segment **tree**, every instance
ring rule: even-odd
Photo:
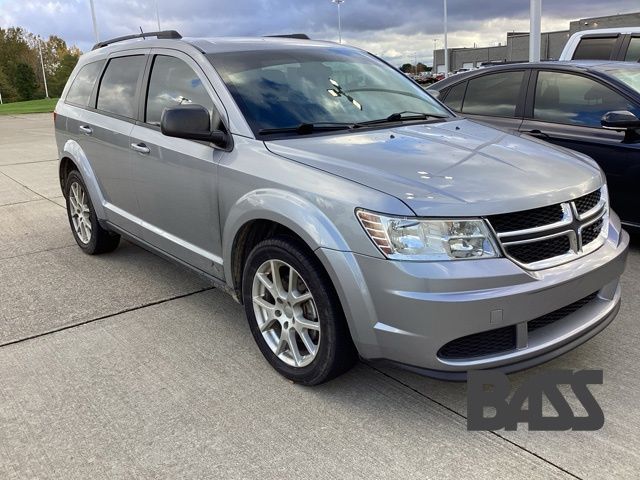
[[[44,84],[39,48],[41,49],[44,68],[52,96],[59,96],[69,76],[82,52],[75,46],[69,48],[64,40],[56,36],[51,36],[47,39],[43,40],[21,28],[12,27],[5,29],[0,28],[0,70],[5,74],[0,86],[4,99],[28,99],[44,95]]]
[[[2,97],[3,102],[10,102],[18,100],[18,94],[12,83],[9,80],[7,76],[0,67],[0,94]]]
[[[60,96],[69,77],[79,59],[79,55],[72,53],[66,53],[61,59],[58,66],[53,75],[49,77],[49,82],[48,84],[51,97],[58,97]]]
[[[36,76],[32,67],[25,63],[18,63],[15,70],[15,75],[14,84],[21,100],[28,100],[33,99],[38,87],[36,80]]]
[[[405,73],[411,73],[415,70],[414,69],[413,65],[409,63],[404,63],[400,68],[401,71]]]

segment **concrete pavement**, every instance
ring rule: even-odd
[[[545,368],[603,369],[605,385],[591,388],[605,413],[605,428],[595,432],[529,432],[521,426],[518,432],[466,432],[466,385],[429,380],[400,370],[360,364],[346,375],[321,387],[307,388],[287,382],[265,363],[250,335],[241,307],[198,277],[125,241],[113,254],[91,257],[80,253],[71,236],[58,185],[51,115],[0,117],[0,478],[421,478],[636,478],[640,468],[640,380],[637,375],[640,301],[640,249],[634,246],[623,282],[624,305],[617,320],[591,342],[548,364],[510,377],[514,384]]]

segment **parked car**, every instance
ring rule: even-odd
[[[609,204],[603,173],[589,157],[516,136],[458,117],[398,71],[365,51],[332,43],[282,38],[230,39],[182,39],[175,31],[105,41],[81,57],[54,111],[60,178],[73,237],[84,252],[94,254],[115,250],[121,236],[206,276],[242,303],[253,338],[269,363],[287,379],[311,385],[326,381],[351,367],[357,358],[386,359],[434,375],[457,379],[473,368],[522,369],[560,355],[597,334],[614,319],[620,304],[619,278],[624,268],[629,238]]]
[[[610,60],[640,62],[640,26],[636,27],[587,30],[574,33],[567,42],[559,59],[563,61],[576,60]]]
[[[625,62],[579,62],[573,61],[518,64],[494,67],[457,76],[431,86],[428,90],[455,111],[471,119],[477,120],[502,128],[518,131],[561,146],[585,153],[595,159],[606,173],[613,206],[627,226],[640,227],[640,210],[637,206],[637,187],[640,182],[640,137],[637,132],[640,124],[640,64]],[[625,112],[614,116],[608,112]],[[553,164],[548,167],[553,172]]]

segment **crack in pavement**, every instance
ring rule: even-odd
[[[18,205],[35,202],[39,202],[44,201],[40,198],[36,198],[38,199],[34,199],[16,202],[4,204],[0,205],[0,209],[6,207],[12,206],[14,205]]]
[[[46,200],[61,208],[64,208],[66,211],[66,207],[63,207],[51,199],[30,188],[1,170],[3,166],[0,166],[0,174],[4,175],[7,178],[15,182],[31,192],[45,200]]]
[[[47,160],[40,160],[24,162],[0,164],[0,168],[7,166],[25,165],[39,163],[43,163],[56,161],[59,159],[49,159]]]
[[[35,254],[42,253],[59,250],[76,247],[76,243],[70,243],[67,245],[57,247],[53,247],[45,249],[40,250],[36,250],[23,253],[11,256],[4,257],[0,257],[0,262],[6,260],[18,258]]]
[[[209,287],[204,287],[195,291],[190,292],[151,302],[142,305],[131,307],[112,313],[77,323],[66,325],[25,337],[10,341],[0,344],[0,348],[7,346],[21,343],[38,338],[77,327],[89,324],[123,314],[143,309],[149,307],[169,302],[170,301],[188,297],[196,294],[215,289],[214,285]]]

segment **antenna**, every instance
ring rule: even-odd
[[[145,36],[143,30],[141,26],[139,26],[139,27],[141,34],[142,38],[145,39]]]

